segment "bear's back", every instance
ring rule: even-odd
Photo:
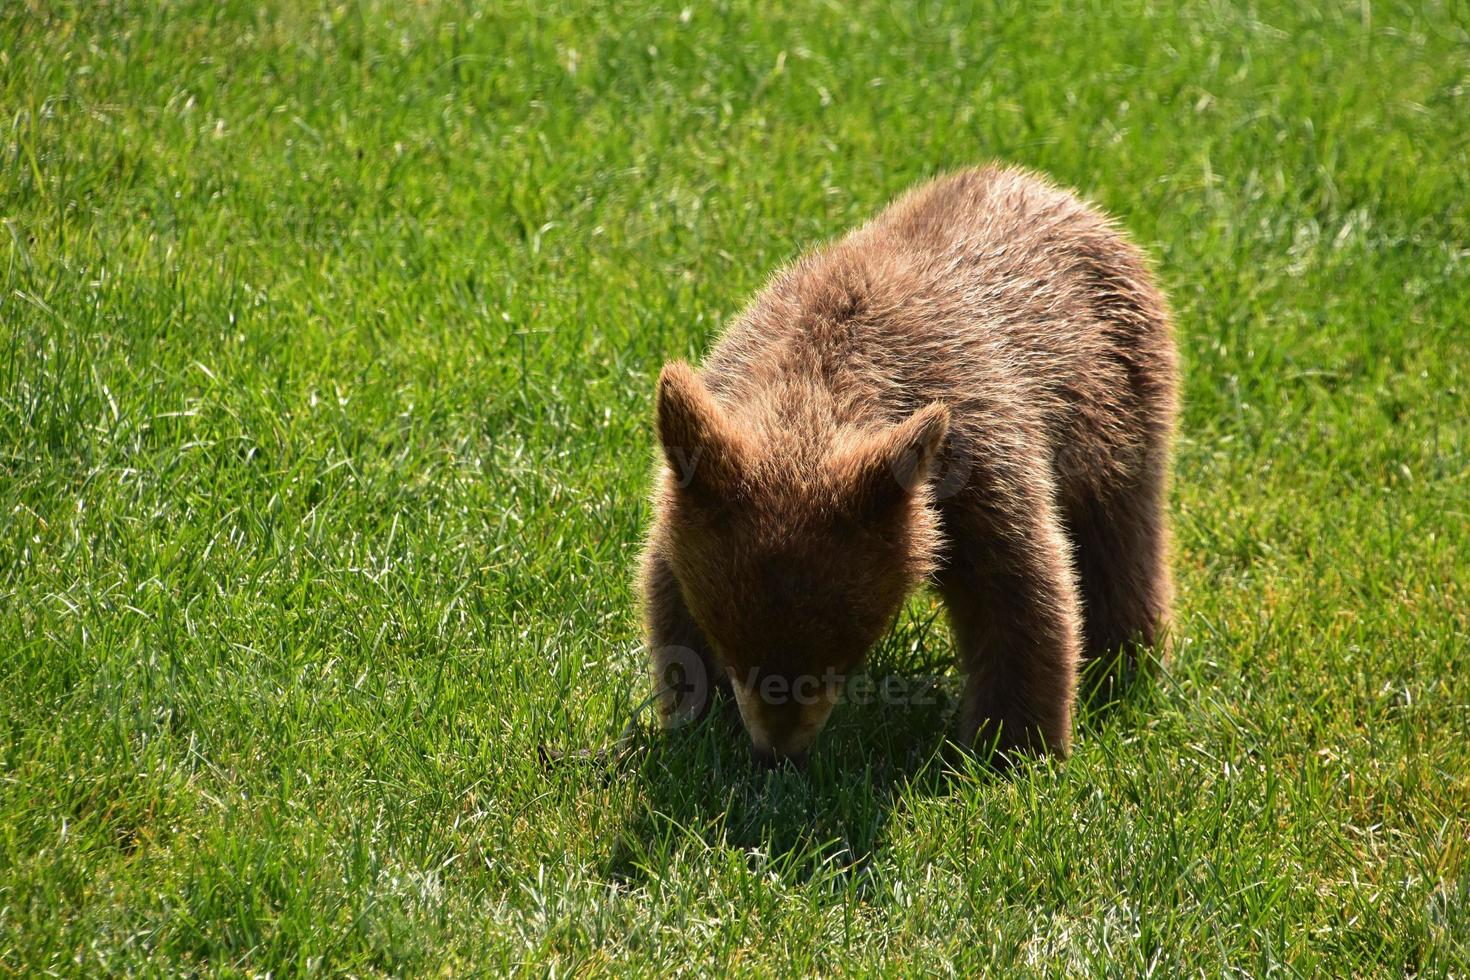
[[[780,404],[770,389],[830,391],[840,421],[860,425],[890,425],[932,400],[951,406],[954,451],[977,452],[999,439],[1066,456],[1063,477],[1092,485],[1118,476],[1150,435],[1172,426],[1177,372],[1168,311],[1141,254],[1105,217],[1070,193],[1022,170],[989,167],[956,172],[909,191],[861,228],[804,256],[781,271],[732,326],[706,361],[706,380],[735,407],[752,400]]]

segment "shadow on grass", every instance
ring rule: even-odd
[[[622,777],[635,781],[640,791],[604,870],[610,879],[632,885],[656,876],[671,854],[687,846],[744,850],[751,864],[802,880],[819,875],[851,873],[861,868],[879,847],[894,803],[904,795],[943,795],[953,775],[956,756],[949,742],[954,704],[952,692],[938,691],[924,703],[896,705],[879,700],[841,704],[813,750],[807,768],[799,771],[787,765],[765,770],[755,762],[733,704],[725,697],[701,724],[670,733],[640,733],[636,748],[621,764]],[[925,675],[886,675],[881,681],[911,687],[929,680]]]
[[[731,698],[722,698],[703,722],[671,734],[641,729],[608,777],[633,782],[639,789],[602,871],[609,880],[633,886],[661,876],[675,854],[688,848],[742,850],[752,867],[800,882],[823,876],[839,884],[860,873],[882,846],[891,813],[902,799],[948,796],[956,781],[989,783],[1007,778],[989,759],[961,749],[951,741],[961,677],[894,671],[872,680],[906,690],[932,684],[935,697],[842,703],[813,749],[807,769],[760,767],[754,759]],[[1083,739],[1131,715],[1151,701],[1158,670],[1146,662],[1140,667],[1094,664],[1084,674],[1076,737]]]
[[[1165,670],[1163,659],[1153,650],[1134,646],[1120,651],[1111,658],[1101,658],[1085,663],[1079,671],[1075,720],[1076,737],[1085,738],[1090,733],[1100,733],[1116,723],[1123,722],[1155,703],[1155,694]]]

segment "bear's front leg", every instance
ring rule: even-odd
[[[655,697],[661,726],[668,730],[699,720],[708,713],[714,690],[728,685],[728,681],[716,666],[708,642],[690,614],[677,581],[655,537],[643,554],[640,581],[645,637],[650,655]]]
[[[981,751],[998,750],[1002,761],[1009,752],[1053,753],[1064,757],[1069,753],[1078,660],[1081,647],[1079,598],[1069,558],[1067,540],[1052,512],[1049,494],[1042,492],[964,509],[950,516],[951,559],[939,578],[955,636],[958,657],[968,676],[962,700],[958,737],[961,743]]]

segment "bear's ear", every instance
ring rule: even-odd
[[[842,463],[848,505],[857,516],[878,516],[898,504],[907,501],[926,487],[934,471],[936,459],[948,432],[950,416],[948,408],[940,403],[931,403],[900,423],[864,441]]]
[[[666,462],[677,487],[718,497],[728,497],[740,483],[744,441],[730,425],[724,414],[697,374],[686,362],[672,361],[664,367],[659,378],[656,396],[656,428]]]

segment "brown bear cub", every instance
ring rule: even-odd
[[[1090,658],[1126,658],[1159,639],[1171,602],[1165,497],[1177,403],[1177,368],[1169,312],[1141,254],[1105,217],[1064,190],[1020,169],[984,168],[947,175],[904,195],[865,226],[782,269],[724,334],[699,372],[678,361],[665,366],[657,384],[656,429],[663,451],[655,493],[655,517],[641,567],[644,610],[662,720],[668,728],[704,714],[711,686],[729,686],[759,757],[800,757],[827,720],[847,675],[892,622],[912,589],[931,581],[945,600],[965,681],[959,734],[962,743],[1002,751],[1069,752],[1078,666]]]

